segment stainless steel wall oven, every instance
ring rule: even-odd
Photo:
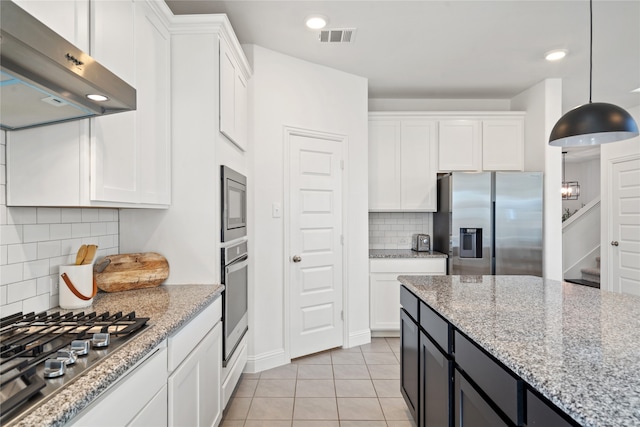
[[[241,242],[221,249],[222,269],[222,283],[226,286],[223,295],[223,327],[224,331],[223,346],[223,366],[226,366],[248,328],[248,264],[247,241]]]
[[[246,191],[246,177],[228,167],[223,165],[221,168],[221,180],[222,184],[221,191],[221,205],[222,209],[221,214],[222,218],[221,225],[221,241],[226,242],[246,236],[247,214]]]

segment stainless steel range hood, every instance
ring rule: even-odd
[[[136,110],[136,90],[96,61],[43,24],[11,1],[0,0],[0,129],[15,130],[106,114]],[[102,95],[108,99],[102,102],[90,100],[87,95]]]

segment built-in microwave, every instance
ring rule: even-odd
[[[221,215],[222,219],[221,223],[221,241],[226,242],[246,236],[247,213],[246,192],[246,177],[228,167],[223,165],[221,168],[221,204],[222,210]]]

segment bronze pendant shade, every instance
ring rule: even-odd
[[[618,141],[628,139],[639,135],[638,127],[631,115],[622,108],[612,104],[599,102],[594,104],[591,100],[592,91],[593,49],[593,0],[590,0],[590,64],[589,87],[589,103],[572,109],[562,116],[552,129],[549,140],[549,145],[564,147],[589,146]]]

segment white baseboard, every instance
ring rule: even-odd
[[[400,332],[399,330],[395,330],[393,331],[372,331],[371,334],[372,337],[400,337]]]
[[[244,372],[249,373],[254,373],[284,365],[290,363],[290,359],[286,357],[284,349],[276,350],[258,355],[248,355],[247,362]]]
[[[344,346],[345,348],[349,348],[367,344],[371,342],[371,333],[370,329],[366,329],[359,331],[353,332],[349,334],[348,341]]]

